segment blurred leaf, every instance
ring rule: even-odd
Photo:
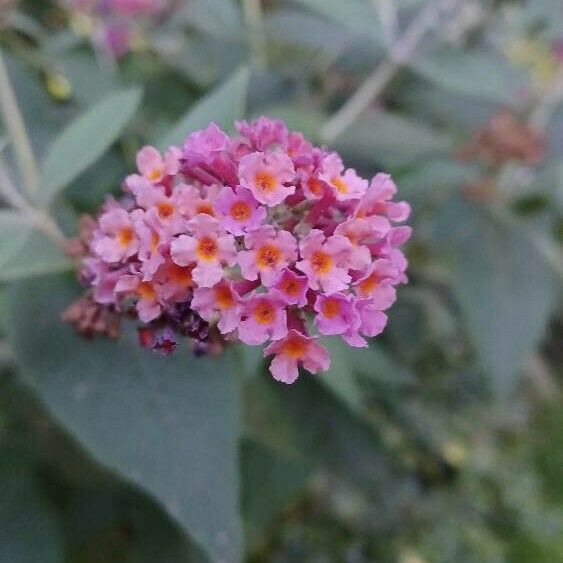
[[[30,467],[26,464],[19,452],[0,450],[0,562],[5,563],[61,563],[63,559],[63,548],[56,516],[47,504],[33,478]]]
[[[188,134],[196,130],[206,127],[211,121],[223,128],[230,129],[235,121],[243,116],[245,109],[249,77],[249,71],[245,68],[241,68],[233,73],[230,78],[194,105],[185,116],[181,118],[177,124],[167,136],[157,144],[163,150],[172,145],[181,145]]]
[[[98,159],[111,145],[118,137],[135,113],[141,100],[141,91],[135,88],[110,95],[90,109],[84,114],[72,122],[53,142],[43,162],[41,186],[40,192],[42,201],[46,204],[50,203],[60,191]]]
[[[382,34],[380,22],[372,5],[366,0],[347,0],[345,3],[340,0],[294,0],[298,3],[313,11],[321,14],[327,18],[339,24],[348,28],[355,33],[365,35],[382,44]]]
[[[390,166],[397,166],[404,165],[430,155],[449,151],[453,146],[453,140],[445,134],[422,123],[405,116],[384,112],[379,112],[364,117],[341,135],[334,143],[334,148],[342,153],[353,162],[360,162],[373,167],[375,162]]]
[[[184,9],[186,23],[198,29],[204,33],[214,38],[219,39],[224,41],[225,39],[242,41],[245,36],[245,29],[243,24],[239,5],[233,0],[191,0]]]
[[[51,276],[19,284],[11,294],[11,339],[17,363],[51,413],[84,447],[96,460],[137,485],[158,500],[169,515],[188,532],[213,560],[239,561],[241,550],[237,509],[238,485],[238,401],[236,368],[229,353],[221,359],[195,360],[180,349],[173,358],[160,357],[140,348],[133,330],[127,330],[119,342],[89,341],[78,336],[59,320],[60,313],[77,295],[77,287],[72,281],[60,276]]]
[[[515,103],[526,87],[525,74],[521,71],[517,70],[509,65],[508,61],[492,51],[455,51],[449,48],[414,60],[412,68],[418,73],[434,83],[448,90],[464,96],[471,96],[498,103]]]
[[[526,358],[534,349],[543,335],[554,304],[554,291],[553,276],[549,266],[531,241],[524,227],[501,218],[475,206],[461,203],[450,211],[450,218],[455,226],[452,230],[455,241],[456,259],[453,270],[453,289],[465,314],[477,353],[483,365],[490,375],[492,388],[499,394],[506,396],[516,385],[520,371]]]
[[[305,485],[310,473],[310,466],[299,456],[283,456],[270,450],[266,447],[250,440],[245,440],[242,445],[241,458],[243,481],[243,512],[249,537],[251,542],[259,541],[269,525],[271,525],[278,514],[293,501],[296,495]]]
[[[19,212],[6,210],[0,210],[0,282],[10,281],[26,277],[65,270],[70,268],[70,262],[55,245],[43,235],[33,230],[31,225],[25,216]]]

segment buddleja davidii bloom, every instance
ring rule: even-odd
[[[370,183],[343,164],[338,154],[310,145],[299,133],[291,132],[279,121],[261,118],[253,122],[237,122],[238,136],[231,138],[214,124],[189,136],[181,149],[173,146],[163,156],[151,147],[142,148],[137,159],[138,173],[130,175],[123,184],[127,194],[120,203],[110,202],[102,211],[92,235],[82,277],[99,300],[120,311],[134,310],[144,324],[141,343],[164,354],[173,351],[172,333],[190,336],[198,354],[217,348],[217,343],[238,340],[247,345],[266,345],[265,354],[274,356],[270,371],[279,381],[294,382],[300,366],[313,373],[328,369],[330,358],[322,346],[305,328],[310,325],[323,337],[338,337],[354,347],[367,346],[366,338],[376,336],[384,330],[387,320],[385,312],[396,300],[396,286],[406,282],[407,262],[400,248],[412,234],[409,227],[396,225],[408,218],[410,209],[407,203],[393,201],[397,189],[388,175],[378,173]]]

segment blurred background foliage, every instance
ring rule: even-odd
[[[68,6],[47,1],[0,0],[0,42],[4,71],[0,79],[3,102],[0,243],[0,562],[82,563],[216,561],[458,563],[563,563],[563,316],[561,307],[563,211],[563,4],[558,0],[178,0],[150,21],[132,22],[136,33],[124,53],[109,53],[92,34],[96,22]],[[171,359],[156,358],[138,348],[129,333],[118,343],[83,341],[58,321],[60,312],[79,290],[68,260],[56,244],[59,230],[72,237],[79,213],[92,213],[133,168],[135,151],[148,142],[164,148],[212,120],[228,128],[234,119],[264,114],[279,117],[314,140],[340,150],[348,163],[369,176],[382,169],[393,174],[402,197],[412,202],[414,235],[408,249],[410,284],[401,290],[386,332],[363,351],[331,343],[331,372],[284,388],[270,379],[260,358],[249,350],[233,349],[221,360],[193,360],[186,348]],[[9,95],[13,88],[39,168],[26,162]]]

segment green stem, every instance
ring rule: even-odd
[[[9,136],[12,143],[17,161],[23,184],[30,197],[36,189],[39,181],[39,175],[38,170],[23,118],[20,111],[1,51],[0,52],[0,107]]]
[[[261,0],[243,0],[243,6],[246,24],[248,32],[250,47],[254,63],[257,68],[265,68],[266,64],[266,42],[264,33],[263,18],[263,13]]]

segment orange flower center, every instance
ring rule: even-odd
[[[348,193],[348,187],[341,177],[335,177],[331,179],[331,183],[339,193],[344,194]]]
[[[289,336],[283,345],[282,349],[282,353],[288,356],[293,359],[298,359],[302,358],[305,354],[307,350],[308,346],[308,342],[306,340],[293,336]]]
[[[294,280],[290,278],[286,278],[282,283],[282,291],[287,295],[292,297],[297,295],[300,290],[299,284]]]
[[[160,179],[160,178],[162,174],[162,170],[158,168],[156,168],[147,173],[146,177],[149,181],[154,182]]]
[[[194,264],[184,267],[171,263],[168,268],[168,274],[171,281],[177,285],[183,287],[189,287],[193,285],[192,272],[196,264]]]
[[[173,205],[166,201],[162,201],[164,202],[159,202],[157,205],[157,210],[160,218],[162,219],[166,219],[170,217],[173,213],[174,209]]]
[[[217,305],[220,309],[229,309],[233,307],[235,303],[232,292],[229,287],[222,285],[214,288],[214,293],[215,301]]]
[[[371,294],[378,284],[380,280],[379,280],[378,276],[374,273],[364,280],[359,283],[357,287],[359,292],[361,296],[367,296]]]
[[[215,240],[209,237],[204,237],[199,240],[197,247],[196,254],[200,260],[205,261],[211,261],[216,259],[218,252],[218,248],[217,244]]]
[[[250,208],[248,204],[242,201],[238,201],[231,206],[230,213],[232,218],[237,221],[244,222],[248,220],[250,216]]]
[[[140,282],[136,290],[137,293],[140,298],[145,301],[154,301],[156,297],[156,293],[155,292],[153,286],[150,282]]]
[[[258,250],[257,255],[257,264],[260,269],[262,269],[275,266],[281,259],[282,255],[281,251],[276,246],[269,244],[263,246]]]
[[[116,238],[119,245],[124,248],[128,246],[132,241],[134,237],[134,233],[132,227],[124,227],[118,231]]]
[[[331,269],[332,263],[332,259],[329,255],[324,252],[320,251],[315,251],[311,258],[311,263],[314,271],[319,274],[325,274]]]
[[[212,205],[206,202],[201,202],[196,208],[196,213],[199,214],[205,214],[210,216],[215,217],[215,214],[213,210]]]
[[[318,179],[313,177],[308,180],[307,185],[307,186],[309,190],[313,195],[318,196],[322,194],[323,188],[323,183]]]
[[[277,182],[275,176],[265,171],[259,171],[255,177],[255,183],[259,190],[266,193],[271,192],[275,190],[277,186]]]
[[[336,317],[340,312],[340,303],[335,299],[327,298],[322,302],[321,309],[323,316],[329,319]]]
[[[256,306],[253,311],[253,316],[255,320],[258,324],[267,325],[271,324],[275,317],[275,309],[271,305],[271,304],[265,301],[260,301]]]

